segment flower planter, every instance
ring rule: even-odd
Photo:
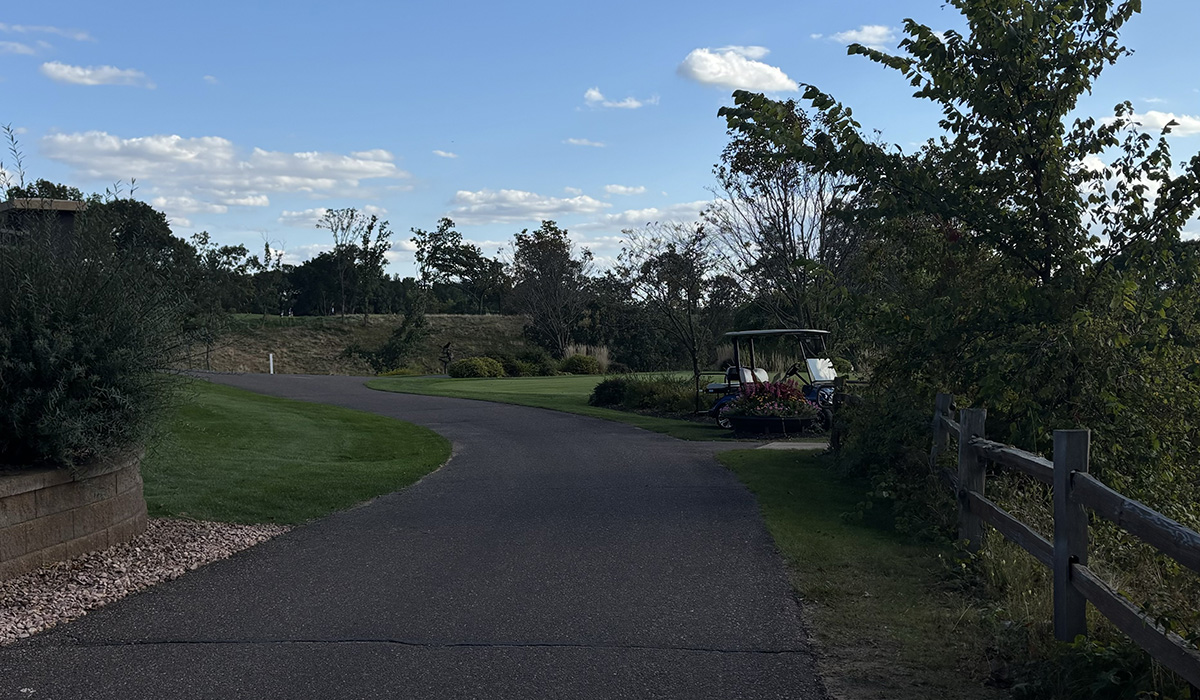
[[[801,433],[812,429],[816,423],[817,418],[780,417],[774,416],[759,416],[729,415],[726,416],[734,432],[752,434],[792,434]]]

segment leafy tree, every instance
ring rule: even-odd
[[[562,358],[574,329],[586,310],[588,299],[588,280],[593,266],[591,253],[586,248],[577,252],[565,229],[560,229],[554,221],[547,220],[535,231],[524,230],[514,236],[512,272],[516,305],[530,320],[529,330],[534,338]]]
[[[589,300],[583,317],[573,332],[573,339],[584,344],[608,347],[617,361],[635,370],[644,371],[675,369],[686,364],[686,359],[677,356],[677,350],[654,321],[650,311],[642,304],[635,303],[630,281],[608,269],[604,274],[592,279],[589,286]]]
[[[258,308],[265,319],[269,311],[285,311],[291,295],[286,266],[282,263],[284,252],[280,250],[273,250],[270,241],[264,236],[262,257],[251,256],[248,261],[248,268],[251,273],[251,287],[254,306]]]
[[[472,300],[472,310],[477,313],[484,313],[488,297],[506,286],[508,280],[502,263],[498,260],[485,257],[478,245],[464,242],[460,233],[456,231],[454,222],[448,218],[442,218],[433,232],[414,228],[412,241],[416,246],[415,256],[422,280],[431,290],[438,284],[454,283]]]
[[[624,231],[627,240],[619,257],[618,273],[626,280],[633,299],[646,307],[655,323],[676,342],[688,358],[697,390],[697,403],[702,366],[714,355],[716,340],[731,316],[724,312],[735,300],[711,293],[710,281],[717,263],[713,240],[702,225],[653,224],[644,229]]]
[[[249,251],[242,245],[217,246],[206,231],[193,235],[191,240],[198,256],[198,265],[188,284],[190,289],[191,309],[187,329],[204,347],[204,369],[211,369],[211,353],[220,337],[227,328],[229,313],[242,305],[247,295],[248,278],[246,274],[250,266]]]
[[[362,304],[364,326],[368,321],[369,306],[373,296],[381,284],[391,232],[388,222],[351,208],[326,210],[316,227],[330,231],[334,244],[332,255],[337,275],[338,287],[338,304],[342,318],[357,304]]]
[[[332,252],[323,252],[293,268],[288,276],[288,284],[295,290],[294,307],[296,315],[329,315],[334,312],[339,292],[339,282],[337,272],[337,263]]]
[[[857,229],[846,226],[834,213],[840,197],[847,191],[853,179],[845,173],[833,172],[790,155],[787,148],[763,132],[730,128],[730,140],[714,170],[718,183],[716,203],[703,213],[716,237],[726,273],[738,280],[779,327],[828,328],[835,325],[839,283],[846,263],[857,245]],[[777,103],[779,125],[804,148],[812,149],[825,117],[820,112],[813,116],[792,100]]]
[[[1122,314],[1151,314],[1162,323],[1141,327],[1150,335],[1136,340],[1146,352],[1159,352],[1186,340],[1176,332],[1189,324],[1192,304],[1181,304],[1177,293],[1158,293],[1165,281],[1152,276],[1164,258],[1178,260],[1179,231],[1200,205],[1200,157],[1195,157],[1175,175],[1165,134],[1156,140],[1139,129],[1126,102],[1111,119],[1069,118],[1079,99],[1105,67],[1129,52],[1118,41],[1119,30],[1141,4],[1135,1],[1077,0],[1070,2],[952,0],[971,28],[967,37],[951,31],[942,36],[909,19],[901,57],[856,45],[849,50],[896,70],[917,88],[915,97],[932,101],[942,108],[944,137],[929,142],[915,157],[870,143],[847,109],[813,86],[807,86],[804,97],[825,114],[823,132],[813,139],[788,122],[793,110],[758,94],[735,93],[736,106],[722,110],[733,130],[769,140],[797,161],[851,178],[863,200],[855,215],[860,223],[905,220],[937,231],[976,268],[967,288],[946,279],[956,299],[950,320],[937,323],[936,352],[959,371],[942,377],[960,392],[1006,414],[1012,437],[1032,446],[1046,443],[1045,429],[1091,415],[1091,398],[1108,391],[1101,379],[1115,370],[1114,355],[1100,356],[1091,349],[1091,328],[1133,322]],[[893,334],[905,325],[893,319],[880,327],[893,329],[879,344],[896,348]],[[890,233],[898,244],[907,244],[905,228],[892,226]],[[1022,388],[1014,391],[1012,372],[1028,378]],[[934,281],[945,274],[922,265]],[[1105,167],[1101,160],[1112,153],[1116,157]]]
[[[27,185],[14,185],[7,188],[6,194],[8,199],[29,198],[38,198],[67,200],[81,202],[85,200],[82,191],[74,187],[52,182],[41,178],[34,182]]]

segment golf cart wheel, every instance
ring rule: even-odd
[[[723,416],[719,416],[717,419],[718,426],[724,429],[732,429],[732,423],[727,417]]]
[[[826,432],[831,432],[833,427],[833,411],[827,408],[821,410],[818,416],[818,423],[822,430]]]

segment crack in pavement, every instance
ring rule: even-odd
[[[744,655],[763,655],[812,654],[812,650],[801,648],[763,649],[731,649],[707,647],[570,643],[566,642],[434,642],[389,638],[291,639],[160,639],[96,642],[77,640],[71,644],[44,645],[44,647],[115,648],[130,646],[175,646],[238,645],[253,646],[276,645],[368,645],[373,644],[432,649],[478,648],[512,649],[534,648],[541,649],[574,649],[604,651],[649,651]]]

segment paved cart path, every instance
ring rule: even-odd
[[[370,391],[355,377],[216,375],[212,380],[264,393],[361,409],[425,425],[452,440],[455,454],[447,465],[409,488],[324,519],[0,651],[0,698],[640,698],[825,698],[783,567],[747,490],[712,457],[722,444],[685,442],[621,424],[528,407]]]

